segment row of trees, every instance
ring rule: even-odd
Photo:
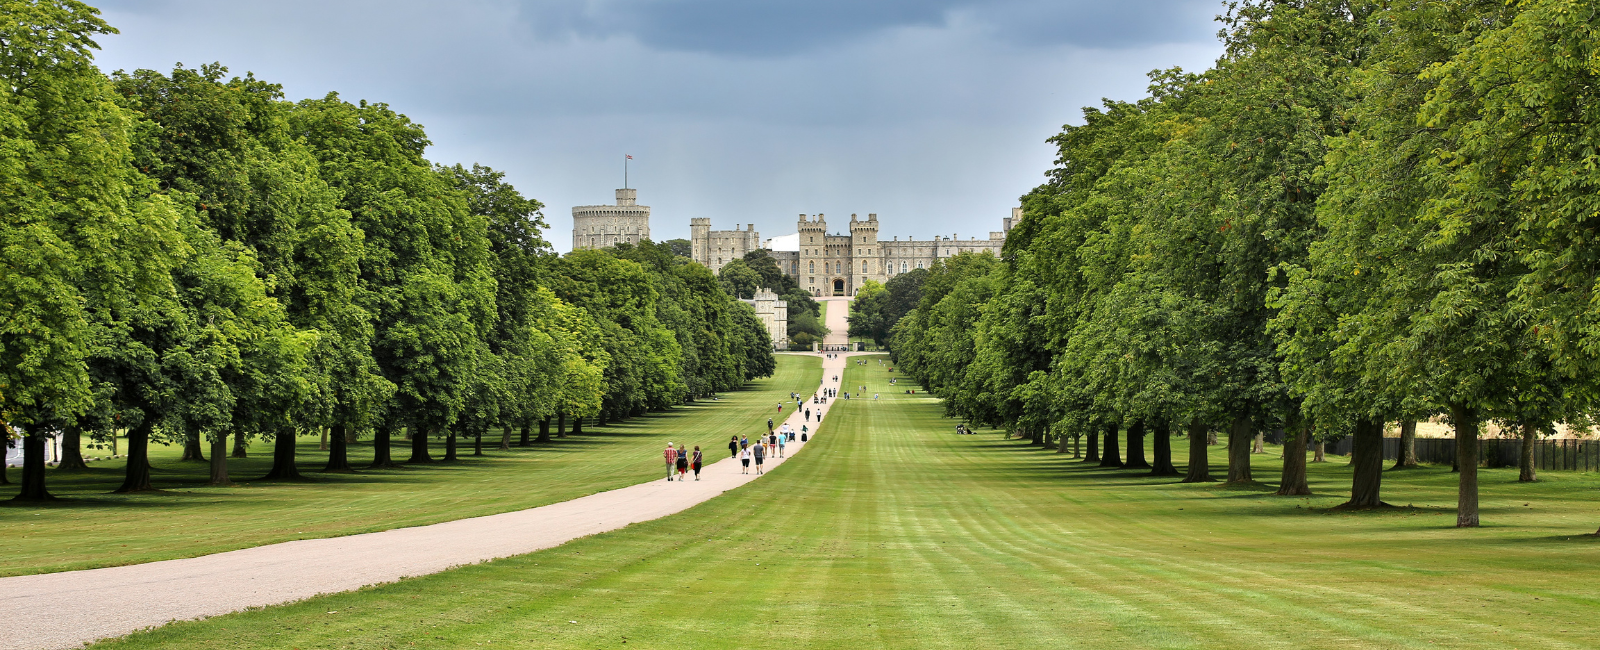
[[[1088,437],[1091,454],[1109,463],[1174,475],[1169,443],[1174,428],[1190,433],[1189,481],[1208,480],[1206,431],[1226,431],[1229,481],[1252,481],[1250,439],[1263,430],[1284,430],[1286,439],[1280,494],[1306,494],[1305,449],[1310,440],[1353,435],[1351,507],[1380,506],[1384,423],[1441,417],[1453,427],[1459,450],[1459,526],[1478,526],[1477,443],[1484,422],[1524,436],[1524,480],[1532,480],[1531,443],[1561,422],[1582,424],[1593,410],[1600,353],[1600,218],[1595,144],[1600,142],[1600,105],[1595,99],[1600,12],[1591,4],[1567,0],[1479,1],[1252,0],[1233,4],[1222,19],[1225,54],[1205,73],[1152,72],[1149,97],[1136,102],[1107,101],[1052,139],[1060,154],[1045,183],[1023,197],[1026,218],[1011,232],[1001,259],[965,254],[932,269],[916,309],[897,323],[892,342],[900,366],[945,398],[950,413],[1046,439]],[[1154,464],[1143,458],[1146,433],[1154,436]],[[1119,430],[1126,430],[1127,459],[1117,451]],[[1403,439],[1400,466],[1414,461]]]
[[[147,446],[153,441],[183,442],[188,458],[203,459],[208,440],[213,483],[227,483],[228,437],[239,455],[253,437],[275,442],[271,478],[295,478],[295,432],[330,430],[329,471],[350,470],[346,441],[371,432],[377,467],[394,464],[390,438],[403,427],[412,441],[410,462],[430,462],[429,439],[444,437],[449,460],[461,435],[477,441],[497,426],[506,448],[515,429],[527,445],[534,426],[547,438],[551,421],[625,418],[738,386],[774,370],[770,341],[752,310],[726,293],[710,271],[652,243],[556,256],[542,237],[541,204],[523,196],[491,168],[431,164],[424,130],[384,104],[350,103],[335,95],[287,103],[279,86],[248,76],[228,79],[221,65],[105,75],[92,64],[93,36],[115,32],[88,6],[71,0],[5,1],[0,38],[0,305],[0,419],[21,429],[25,457],[20,499],[45,499],[45,440],[61,436],[64,470],[83,468],[80,446],[124,433],[128,441],[124,492],[151,489]]]
[[[757,249],[746,254],[740,259],[725,264],[718,272],[719,279],[728,292],[741,298],[750,299],[759,288],[768,288],[787,303],[787,332],[791,349],[809,350],[814,342],[820,342],[829,331],[823,323],[819,303],[805,290],[798,285],[797,279],[784,273],[766,249]]]

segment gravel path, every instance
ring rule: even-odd
[[[281,543],[200,557],[100,569],[0,578],[0,611],[5,611],[6,631],[0,634],[0,648],[35,650],[69,648],[177,620],[198,619],[260,606],[275,605],[441,571],[454,567],[551,548],[571,540],[674,514],[758,478],[757,474],[741,474],[738,461],[726,458],[703,467],[701,481],[654,481],[527,510],[374,533]],[[846,355],[824,360],[821,387],[838,387],[832,377],[843,374]],[[786,421],[796,429],[806,423],[797,411]],[[785,448],[790,458],[805,447],[798,440]],[[767,459],[767,469],[781,465],[784,459]],[[706,456],[716,459],[719,449],[711,449]]]

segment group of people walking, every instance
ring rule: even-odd
[[[697,444],[691,453],[687,451],[684,446],[680,444],[675,448],[672,443],[668,442],[663,454],[667,468],[667,481],[673,481],[675,471],[679,481],[687,481],[687,472],[692,468],[694,475],[694,480],[698,481],[703,461],[702,451]]]
[[[756,474],[763,474],[765,459],[785,457],[787,442],[807,442],[809,435],[809,424],[802,425],[798,431],[788,424],[775,425],[774,420],[770,417],[767,421],[768,434],[755,436],[753,444],[749,436],[732,436],[728,445],[731,457],[740,459],[743,473],[748,474],[753,463]],[[667,480],[688,481],[688,472],[693,471],[694,480],[698,481],[703,462],[702,449],[696,445],[691,452],[682,444],[675,446],[669,441],[662,455],[667,469]],[[813,413],[811,409],[804,408],[805,419],[809,423]],[[820,423],[823,411],[819,408],[815,411],[816,421]],[[797,394],[793,394],[797,401],[796,410],[802,409]]]

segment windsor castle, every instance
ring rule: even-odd
[[[824,214],[798,215],[796,233],[762,240],[752,224],[730,230],[713,230],[709,218],[691,218],[691,258],[717,273],[726,264],[758,249],[766,249],[783,271],[814,296],[853,296],[868,279],[883,283],[901,273],[932,266],[934,262],[965,252],[991,251],[998,256],[1010,229],[1021,219],[1021,208],[1013,208],[1010,217],[1004,218],[1002,231],[988,231],[986,239],[960,239],[957,234],[917,240],[912,237],[880,239],[877,214],[868,214],[866,220],[851,214],[847,234],[829,233]],[[579,206],[573,208],[573,249],[608,247],[620,243],[635,243],[649,237],[649,207],[637,205],[637,189],[620,189],[616,191],[617,205]]]

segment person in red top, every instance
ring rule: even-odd
[[[665,462],[668,481],[672,481],[676,463],[677,455],[677,451],[673,446],[671,442],[668,442],[666,448],[663,453],[663,457]]]

